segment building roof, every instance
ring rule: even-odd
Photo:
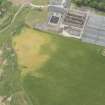
[[[51,0],[49,3],[49,5],[56,6],[60,6],[64,8],[66,8],[70,6],[70,1],[72,0]]]
[[[54,12],[65,13],[68,8],[69,10],[70,4],[70,0],[51,0],[49,4],[50,5],[49,8],[49,12]]]
[[[69,1],[71,0],[51,0],[50,3],[52,5],[63,5]]]
[[[90,14],[89,19],[86,25],[84,32],[82,36],[82,41],[95,44],[98,45],[105,46],[105,17],[100,15]]]

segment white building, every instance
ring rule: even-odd
[[[51,0],[49,3],[49,24],[54,25],[60,25],[62,22],[62,20],[66,13],[69,11],[70,7],[70,0]]]

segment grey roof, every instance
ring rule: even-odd
[[[55,12],[58,13],[56,12],[63,14],[66,12],[64,8],[57,7],[51,6],[49,8],[49,12]]]
[[[92,14],[89,16],[89,19],[86,26],[82,37],[82,41],[92,43],[98,45],[105,46],[105,17],[103,16]]]
[[[97,15],[93,14],[95,15],[90,14],[90,17],[87,25],[94,28],[101,29],[105,29],[105,17],[103,16]]]
[[[49,12],[58,12],[62,13],[66,12],[67,8],[68,10],[70,6],[70,0],[51,0],[49,4],[50,5],[49,8]],[[63,3],[62,5],[62,1],[66,1]],[[60,7],[61,6],[63,7]]]
[[[61,5],[62,1],[63,0],[50,0],[50,4],[53,5]]]
[[[65,6],[69,4],[70,4],[70,0],[50,0],[50,5],[61,5]]]

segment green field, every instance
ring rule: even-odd
[[[105,82],[104,84],[105,78],[105,63],[104,65],[105,58],[101,54],[101,48],[83,43],[77,40],[58,37],[54,35],[51,35],[51,36],[56,44],[57,48],[58,48],[57,51],[51,58],[37,73],[36,76],[33,74],[35,76],[29,75],[27,75],[23,80],[23,85],[27,93],[31,99],[33,103],[33,105],[81,105],[104,105],[105,101]],[[42,77],[38,77],[37,75],[43,75]]]
[[[25,17],[26,24],[27,24],[31,27],[35,26],[37,24],[43,23],[47,22],[48,10],[47,9],[41,10],[42,11],[35,9],[31,9],[30,7],[30,11],[28,13],[26,19]]]
[[[44,10],[39,10],[35,8],[30,8],[30,10],[27,15],[25,19],[26,23],[27,24],[32,27],[36,25],[35,24],[45,23],[47,20],[48,12],[47,8],[42,9]],[[36,5],[46,5],[44,6],[48,5],[48,1],[50,0],[32,0],[33,2],[32,3]]]
[[[0,32],[0,99],[5,96],[11,98],[11,101],[4,100],[5,105],[105,105],[105,57],[101,54],[104,48],[90,44],[83,43],[79,40],[71,38],[65,38],[56,34],[43,32],[29,28],[29,27],[25,28],[25,24],[27,13],[30,12],[31,16],[30,8],[24,8],[22,12],[18,15],[14,23],[6,30],[4,32]],[[22,74],[24,70],[27,70],[23,76]],[[13,7],[11,8],[18,9]],[[1,54],[2,50],[3,54]],[[29,63],[28,61],[29,58]]]
[[[65,105],[63,104],[70,105],[104,105],[105,101],[105,82],[104,84],[105,78],[105,63],[104,65],[105,58],[101,54],[102,48],[95,46],[83,43],[82,43],[78,40],[65,38],[52,34],[42,34],[44,38],[45,37],[47,36],[49,37],[53,40],[52,44],[56,44],[56,48],[57,48],[55,53],[51,54],[50,58],[41,68],[34,72],[28,74],[23,77],[19,76],[14,76],[18,73],[22,71],[17,71],[16,67],[14,72],[11,72],[11,69],[5,72],[9,72],[7,77],[7,81],[3,81],[6,83],[5,84],[4,86],[2,82],[2,85],[0,93],[1,94],[14,94],[14,92],[23,91],[24,89],[25,94],[28,94],[24,97],[28,96],[33,105]],[[24,105],[19,102],[25,102],[21,99],[17,99],[21,96],[22,98],[24,94],[20,94],[20,96],[17,96],[19,94],[15,94],[18,98],[15,99],[15,103],[10,105]],[[13,90],[9,84],[7,83],[12,83],[13,85]],[[49,53],[51,53],[50,50]],[[5,87],[5,88],[2,87],[6,86]],[[26,105],[28,104],[23,104]]]

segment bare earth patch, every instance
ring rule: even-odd
[[[15,37],[14,37],[13,41],[13,45],[18,57],[18,62],[23,72],[24,73],[36,70],[44,64],[50,57],[50,53],[46,52],[48,53],[45,52],[48,51],[53,52],[55,50],[50,38],[45,34],[41,32],[35,31],[31,29],[25,28],[21,33],[21,34]]]

